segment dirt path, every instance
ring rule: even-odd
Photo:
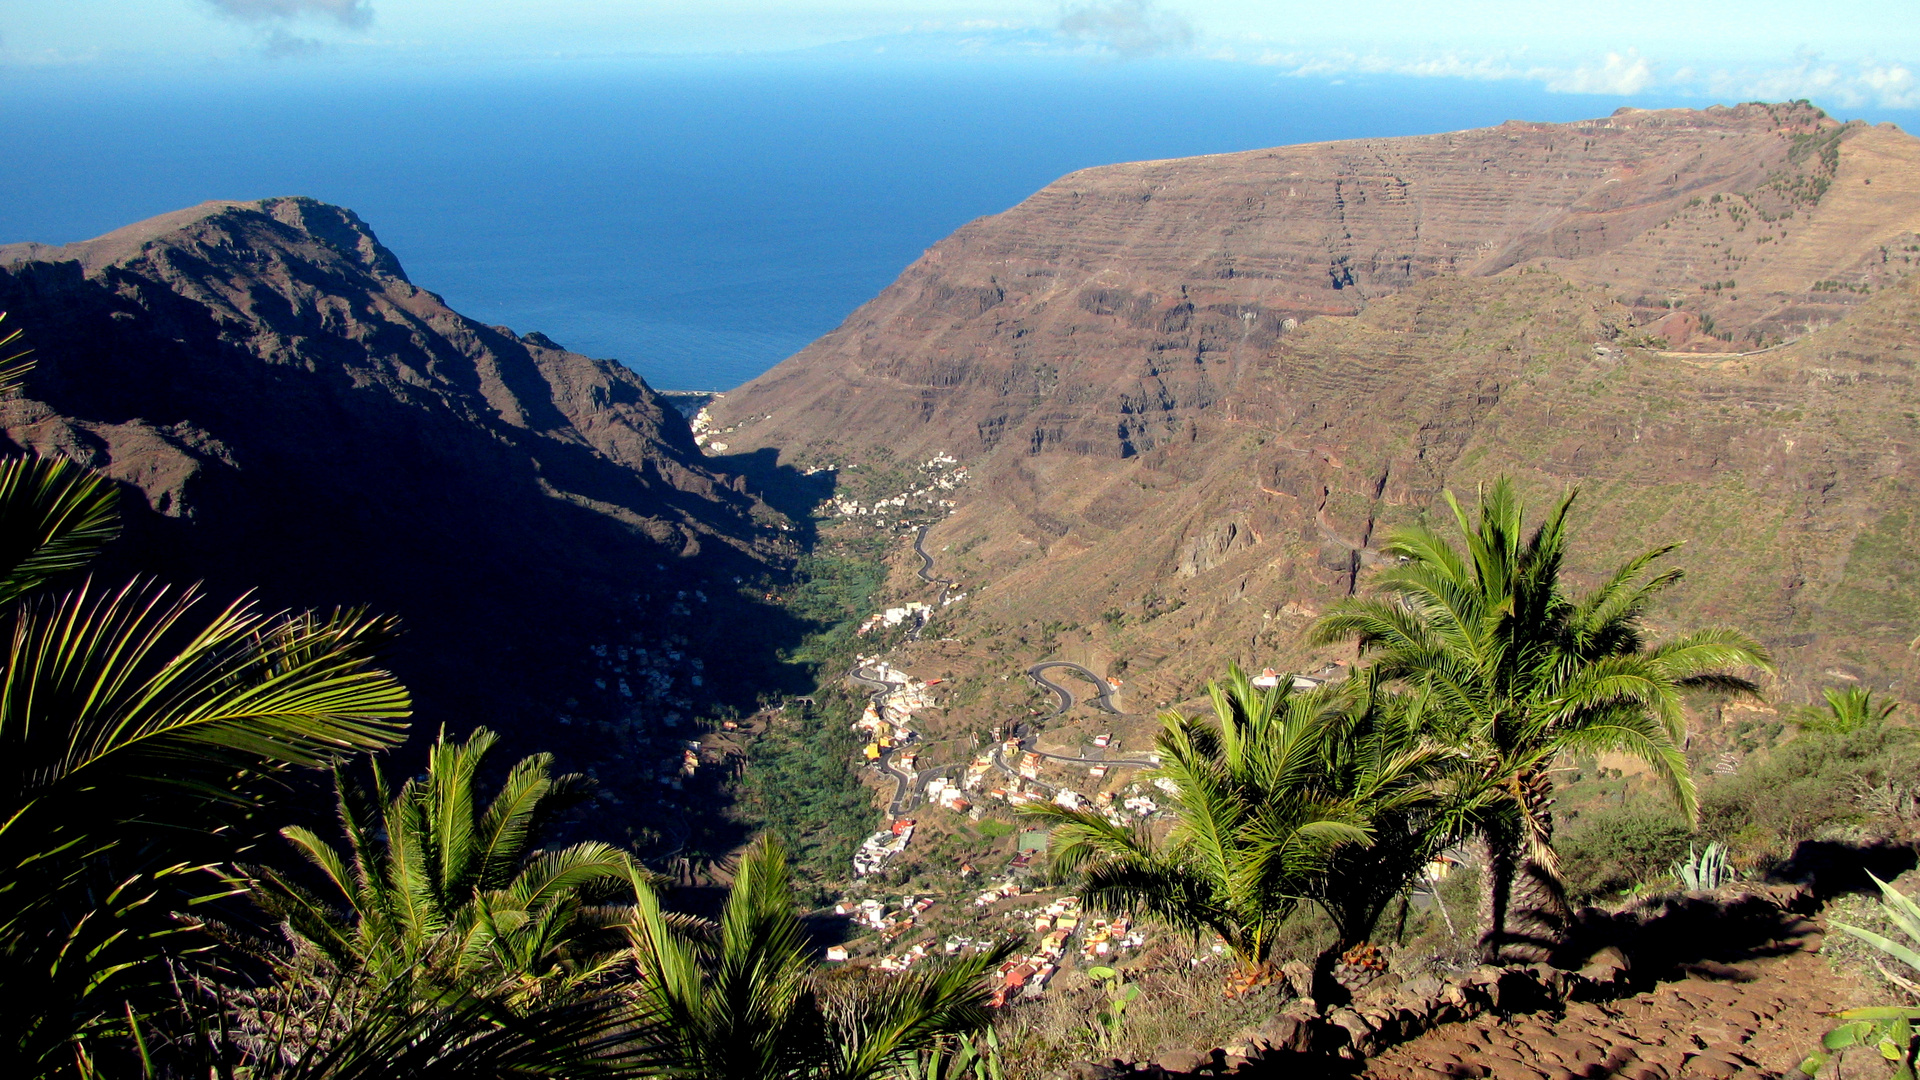
[[[1564,1014],[1542,1013],[1502,1017],[1490,1015],[1468,1022],[1445,1025],[1375,1057],[1361,1074],[1378,1080],[1432,1080],[1443,1077],[1485,1077],[1512,1080],[1620,1077],[1624,1080],[1800,1076],[1794,1069],[1832,1024],[1823,1013],[1866,1003],[1863,989],[1833,972],[1818,952],[1823,940],[1820,924],[1803,919],[1769,949],[1736,963],[1701,963],[1690,968],[1684,977],[1626,999],[1571,1005]],[[1855,1053],[1845,1061],[1847,1077],[1871,1077],[1885,1074],[1865,1053]]]

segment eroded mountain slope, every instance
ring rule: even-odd
[[[1752,105],[1341,144],[1095,169],[1064,178],[1006,214],[972,223],[938,245],[840,329],[724,400],[713,410],[732,448],[774,447],[802,465],[954,453],[977,478],[953,517],[929,537],[976,589],[969,618],[983,625],[1080,624],[1086,658],[1128,661],[1135,709],[1182,697],[1223,660],[1319,662],[1298,645],[1310,615],[1356,586],[1385,526],[1435,511],[1440,491],[1513,472],[1538,499],[1580,484],[1584,575],[1655,542],[1684,539],[1692,579],[1663,614],[1677,621],[1734,621],[1774,645],[1793,684],[1906,681],[1920,624],[1907,552],[1914,502],[1916,292],[1908,272],[1920,256],[1920,142],[1892,129],[1838,124],[1805,107]]]

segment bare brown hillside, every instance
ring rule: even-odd
[[[1912,561],[1920,294],[1908,273],[1920,253],[1920,141],[1888,127],[1842,126],[1805,107],[1752,105],[1702,111],[1624,112],[1606,120],[1310,146],[1089,170],[1064,178],[1005,214],[970,224],[934,248],[842,327],[715,406],[731,450],[773,447],[795,464],[864,464],[949,451],[975,478],[926,546],[972,595],[961,629],[1070,624],[1060,647],[1098,665],[1125,659],[1132,709],[1182,697],[1223,661],[1319,663],[1297,643],[1313,613],[1360,584],[1384,527],[1432,512],[1440,492],[1510,471],[1539,497],[1581,485],[1582,574],[1657,542],[1683,539],[1690,578],[1663,618],[1741,623],[1770,642],[1795,686],[1861,681],[1899,688],[1913,675],[1920,563]]]

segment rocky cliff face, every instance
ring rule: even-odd
[[[114,552],[119,567],[207,585],[217,597],[258,586],[271,605],[366,605],[402,616],[407,629],[392,662],[418,694],[423,721],[460,730],[482,722],[613,765],[703,695],[704,653],[724,671],[744,650],[717,645],[713,607],[742,605],[736,580],[760,576],[791,558],[780,516],[704,460],[683,420],[628,368],[568,352],[544,337],[474,323],[409,281],[396,260],[352,212],[302,198],[205,204],[61,249],[23,243],[0,248],[0,305],[38,360],[21,398],[0,404],[0,427],[13,446],[69,456],[122,481],[129,536]]]
[[[982,623],[1081,622],[1086,657],[1128,660],[1145,707],[1184,694],[1223,660],[1319,662],[1298,644],[1310,615],[1363,581],[1385,527],[1433,511],[1439,491],[1514,472],[1538,498],[1583,484],[1584,573],[1660,541],[1685,539],[1692,581],[1668,615],[1743,623],[1778,646],[1794,681],[1901,683],[1914,675],[1906,541],[1914,506],[1916,264],[1920,262],[1920,142],[1888,126],[1840,125],[1803,106],[1638,112],[1570,125],[1525,124],[1417,138],[1336,143],[1086,170],[942,241],[836,331],[713,407],[734,447],[773,447],[802,465],[953,452],[978,478],[928,548],[962,550]]]
[[[975,454],[1002,448],[1125,457],[1181,433],[1187,421],[1228,397],[1243,368],[1311,316],[1356,314],[1370,301],[1435,276],[1485,277],[1543,268],[1580,283],[1604,284],[1651,339],[1654,319],[1684,310],[1691,318],[1659,327],[1669,348],[1725,353],[1786,339],[1839,319],[1868,292],[1908,269],[1920,244],[1920,142],[1887,127],[1842,126],[1805,107],[1748,105],[1725,110],[1636,112],[1570,125],[1523,124],[1425,137],[1333,143],[1092,169],[1066,176],[1004,214],[969,224],[931,250],[837,330],[731,396],[719,413],[728,424],[776,413],[740,442],[803,451],[871,440]]]

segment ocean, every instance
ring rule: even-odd
[[[1003,210],[1063,173],[1098,164],[1241,150],[1306,141],[1455,130],[1517,119],[1564,121],[1608,114],[1619,106],[1705,105],[1704,101],[1552,94],[1526,83],[1373,77],[1345,81],[1288,77],[1257,66],[1183,61],[855,61],[736,57],[535,64],[495,70],[342,75],[291,69],[270,79],[219,75],[137,81],[11,71],[0,82],[0,241],[70,242],[206,199],[304,194],[353,208],[400,258],[413,280],[467,315],[524,332],[538,330],[576,351],[626,362],[661,390],[722,391],[754,377],[833,327],[933,243],[969,219]],[[1917,116],[1883,112],[1866,115],[1911,127]]]

